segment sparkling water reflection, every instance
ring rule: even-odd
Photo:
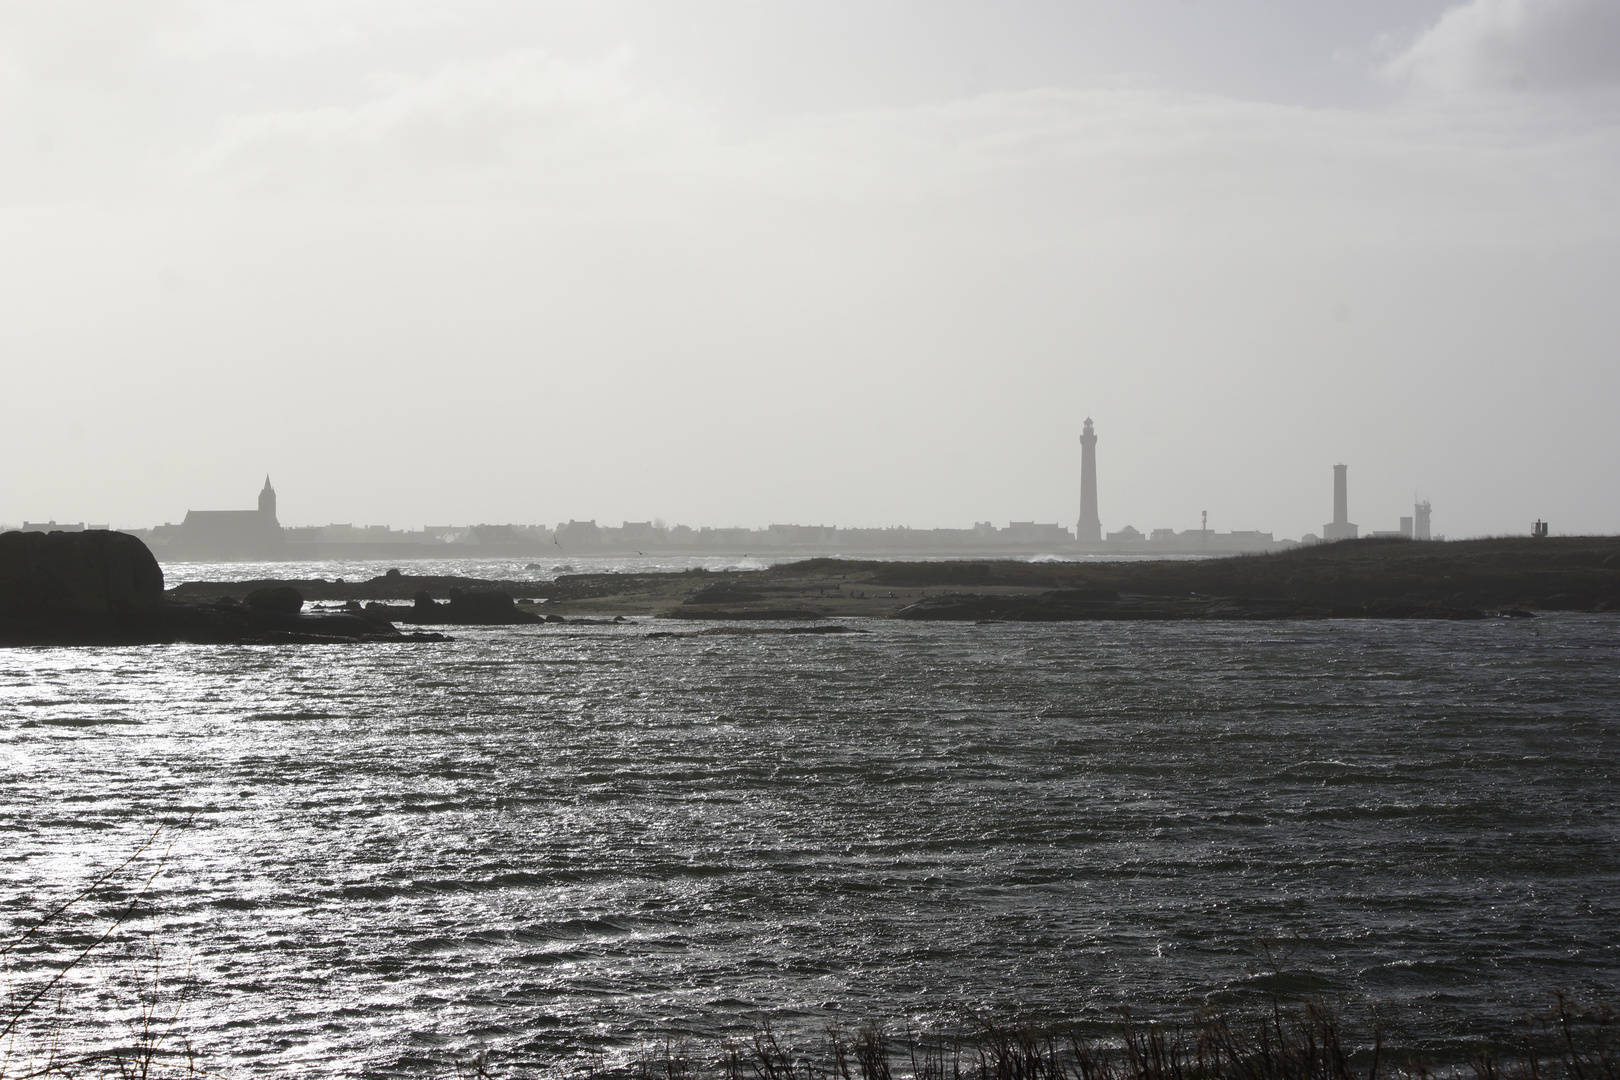
[[[191,817],[154,896],[157,937],[193,964],[201,985],[186,1015],[190,1037],[231,1074],[431,1075],[486,1045],[517,1062],[556,1065],[583,1053],[620,1053],[661,1030],[721,1035],[769,1012],[783,1030],[817,1031],[829,1015],[943,1021],[962,1006],[1048,1017],[1105,1017],[1122,1001],[1143,1013],[1311,990],[1386,1003],[1409,1037],[1433,1043],[1515,1018],[1557,986],[1613,999],[1620,962],[1620,818],[1612,775],[1620,734],[1620,619],[1572,616],[1494,623],[1080,624],[1054,626],[869,624],[857,635],[647,638],[649,626],[467,629],[443,645],[15,650],[0,652],[3,908],[13,930],[93,869],[116,861],[160,820]]]
[[[281,561],[167,561],[161,563],[168,588],[186,582],[314,579],[364,581],[396,568],[411,576],[457,576],[499,581],[549,581],[564,573],[669,573],[701,568],[713,571],[758,570],[807,558],[803,552],[759,555],[587,555],[559,553],[527,557],[416,559],[344,559]],[[1023,556],[994,555],[997,560],[1027,562],[1057,562],[1118,561],[1120,556],[1039,554]],[[965,557],[959,554],[933,556],[856,554],[851,558],[880,561],[901,558],[909,562],[953,561]],[[1180,561],[1197,557],[1181,555],[1132,556],[1139,561]]]

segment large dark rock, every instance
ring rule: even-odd
[[[453,587],[449,592],[448,621],[457,624],[490,625],[537,622],[538,618],[530,613],[517,610],[510,594],[501,591],[478,589],[464,591]]]
[[[244,603],[184,604],[164,598],[162,570],[145,545],[129,535],[101,530],[76,533],[0,533],[0,645],[124,645],[175,642],[254,644],[332,643],[443,640],[436,634],[406,636],[386,620],[345,613],[301,614],[302,597],[291,587],[255,590]]]
[[[84,618],[135,616],[154,612],[163,600],[163,573],[152,553],[138,538],[104,529],[79,532],[11,532],[0,534],[0,616]]]
[[[297,615],[302,611],[304,600],[298,590],[289,586],[254,589],[243,598],[243,603],[251,608],[276,614]]]

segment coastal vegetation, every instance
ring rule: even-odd
[[[174,975],[156,931],[139,929],[140,919],[151,914],[151,897],[181,828],[166,824],[156,827],[131,854],[62,898],[37,898],[33,912],[12,912],[13,920],[0,947],[0,975],[4,980],[4,998],[0,1005],[0,1080],[93,1077],[149,1080],[210,1075],[185,1032],[181,1016],[196,986],[188,971]]]
[[[689,1040],[667,1040],[641,1055],[630,1070],[634,1080],[982,1080],[1378,1080],[1379,1076],[1418,1080],[1613,1080],[1620,1072],[1620,1034],[1612,1008],[1583,1009],[1559,993],[1549,1008],[1526,1020],[1518,1032],[1505,1038],[1480,1039],[1447,1055],[1386,1049],[1384,1032],[1376,1020],[1360,1028],[1346,1022],[1343,1013],[1316,997],[1249,1017],[1222,1011],[1199,1011],[1183,1023],[1140,1022],[1125,1008],[1112,1023],[1084,1034],[1070,1026],[1043,1026],[966,1014],[950,1032],[917,1031],[908,1024],[897,1034],[871,1022],[849,1031],[833,1025],[815,1045],[799,1048],[762,1023],[749,1038],[705,1050]]]

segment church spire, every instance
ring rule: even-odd
[[[259,512],[272,522],[276,523],[276,494],[271,484],[268,473],[258,499]]]

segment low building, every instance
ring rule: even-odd
[[[566,550],[596,549],[602,546],[602,531],[593,518],[588,521],[571,520],[565,524],[559,524],[553,533],[556,546]]]
[[[1074,544],[1075,536],[1068,528],[1056,523],[1039,523],[1032,521],[1012,521],[1003,533],[1004,539],[1012,544],[1023,545],[1037,545],[1046,544],[1067,546]]]

